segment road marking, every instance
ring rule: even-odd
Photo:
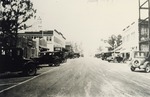
[[[90,97],[90,92],[91,86],[91,82],[88,82],[86,87],[84,88],[86,96],[86,97]]]
[[[0,91],[1,94],[3,92],[9,90],[13,88],[23,84],[32,80],[45,74],[51,71],[53,69],[51,69],[47,71],[42,73],[42,74],[35,76],[29,79],[22,82],[16,84],[7,88]]]
[[[0,84],[0,86],[11,85],[18,84],[16,83],[9,83],[5,84]]]

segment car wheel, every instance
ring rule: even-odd
[[[55,65],[56,66],[60,66],[60,62],[56,62]]]
[[[65,64],[67,61],[67,59],[65,59],[64,62]]]
[[[52,66],[54,65],[51,63],[47,65]]]
[[[136,68],[132,66],[130,67],[131,71],[135,71]]]
[[[36,75],[37,70],[35,65],[31,63],[26,66],[24,71],[23,72],[25,75],[30,76]]]
[[[150,72],[150,64],[147,64],[146,68],[145,69],[145,70],[147,73]]]

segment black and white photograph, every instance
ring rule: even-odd
[[[0,0],[0,97],[150,97],[150,0]]]

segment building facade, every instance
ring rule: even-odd
[[[133,53],[131,52],[135,51],[139,51],[139,34],[138,27],[139,29],[138,22],[134,22],[130,24],[130,25],[123,29],[121,36],[122,36],[122,44],[114,50],[117,52],[120,52],[123,58],[126,60],[130,58],[131,58]]]
[[[32,40],[36,42],[36,45],[37,53],[41,51],[47,50],[52,51],[58,50],[62,50],[62,48],[65,48],[65,42],[66,38],[64,37],[62,33],[61,33],[56,30],[50,30],[46,31],[39,31],[33,32],[35,31],[31,32],[19,33],[18,36],[21,37],[31,38]]]
[[[139,37],[138,26],[138,22],[134,22],[130,24],[130,25],[123,29],[122,35],[122,39],[121,52],[125,52],[138,51],[139,49]]]
[[[139,23],[138,21],[139,29],[138,27],[139,31],[139,50],[142,51],[150,51],[150,31],[149,33],[150,29],[150,0],[139,0]]]
[[[146,21],[139,24],[139,50],[142,51],[150,51],[150,37],[148,25],[148,21]]]
[[[38,55],[36,47],[36,42],[29,38],[21,37],[18,38],[17,47],[24,49],[23,50],[23,56],[26,58],[37,57]]]

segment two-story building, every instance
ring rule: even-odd
[[[114,50],[117,51],[121,53],[123,57],[128,59],[131,55],[133,51],[138,51],[139,49],[139,33],[138,29],[139,31],[138,26],[138,22],[134,22],[132,23],[125,28],[123,30],[121,34],[122,36],[122,44]]]
[[[30,31],[23,33],[19,33],[18,36],[20,37],[24,37],[29,38],[36,42],[37,55],[40,51],[49,50],[49,51],[62,50],[64,47],[65,49],[65,43],[66,39],[61,32],[59,32],[56,30],[49,30],[45,31]]]
[[[138,23],[136,22],[131,23],[130,25],[123,29],[122,34],[122,47],[121,45],[122,49],[121,51],[124,52],[136,51],[139,50],[139,38],[138,27]]]

